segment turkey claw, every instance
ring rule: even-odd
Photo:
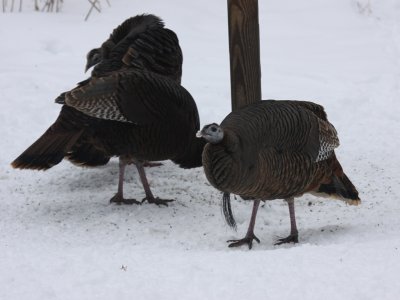
[[[277,239],[274,245],[281,245],[287,243],[298,243],[298,235],[289,235],[289,236],[285,238],[281,238]]]
[[[229,240],[226,242],[230,243],[229,246],[230,247],[238,247],[243,245],[246,244],[248,245],[249,249],[252,249],[252,246],[253,240],[258,241],[256,242],[260,243],[260,241],[253,233],[251,234],[247,234],[243,239],[237,240]]]
[[[159,206],[161,205],[168,206],[168,202],[172,202],[176,200],[168,199],[161,199],[157,197],[156,198],[152,197],[146,197],[144,198],[143,198],[141,203],[145,202],[146,200],[149,203],[159,205]]]
[[[142,203],[134,199],[126,199],[122,197],[117,193],[117,194],[113,196],[110,200],[110,203],[115,203],[119,205],[124,204],[130,205],[135,204],[141,205],[140,204]]]

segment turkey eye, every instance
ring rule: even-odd
[[[218,130],[214,127],[212,127],[211,130],[212,132],[216,132]]]

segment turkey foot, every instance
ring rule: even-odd
[[[289,236],[285,238],[281,238],[277,239],[274,245],[280,245],[286,243],[298,243],[298,234],[290,234]]]
[[[142,203],[146,201],[147,199],[147,202],[152,204],[168,206],[167,202],[172,202],[176,200],[168,199],[161,199],[157,197],[156,198],[152,197],[146,197],[142,199]]]
[[[260,242],[260,240],[253,234],[255,233],[248,233],[243,239],[237,240],[229,240],[226,242],[230,243],[229,246],[230,247],[237,247],[247,244],[250,250],[252,247],[253,240],[256,240],[259,244]]]
[[[294,198],[289,198],[284,200],[288,203],[290,218],[290,222],[291,226],[290,235],[285,238],[281,238],[277,239],[274,245],[280,245],[286,243],[298,243],[298,232],[296,222],[295,213],[294,202]]]
[[[246,244],[247,244],[250,250],[252,247],[253,240],[256,240],[260,244],[260,240],[255,236],[254,232],[254,228],[257,212],[260,202],[260,200],[255,200],[253,204],[252,214],[251,217],[249,226],[246,235],[243,239],[237,240],[228,240],[227,242],[232,244],[229,244],[229,247],[237,247]]]
[[[143,187],[144,188],[146,197],[142,199],[142,203],[146,201],[147,199],[148,203],[151,203],[159,205],[163,205],[168,206],[167,202],[171,202],[175,200],[165,199],[161,199],[157,197],[154,197],[152,192],[151,191],[149,184],[147,180],[143,166],[143,163],[139,162],[135,162],[136,166],[138,170]]]
[[[164,164],[156,162],[151,162],[147,161],[143,163],[143,167],[156,167],[161,166]]]
[[[126,199],[122,197],[119,193],[117,193],[110,199],[110,203],[115,203],[119,205],[124,204],[132,205],[133,204],[140,204],[142,203],[134,199]]]

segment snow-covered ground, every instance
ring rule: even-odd
[[[112,8],[105,6],[102,13],[94,12],[87,23],[82,21],[89,7],[80,1],[68,0],[60,14],[35,13],[26,8],[23,13],[0,14],[0,135],[1,139],[0,180],[0,299],[338,299],[397,299],[400,292],[400,156],[398,152],[400,148],[400,2],[396,0],[307,0],[260,0],[260,19],[263,98],[313,100],[325,106],[330,120],[338,130],[341,144],[337,154],[346,172],[360,191],[362,206],[352,207],[338,201],[305,196],[295,202],[301,243],[295,245],[273,246],[274,238],[289,234],[289,218],[286,204],[279,200],[266,203],[259,211],[255,232],[262,241],[250,251],[245,247],[234,249],[227,248],[226,240],[245,235],[252,203],[238,200],[232,202],[238,224],[238,233],[231,231],[224,223],[219,206],[221,195],[207,183],[202,169],[183,170],[168,161],[160,168],[147,169],[153,192],[161,197],[177,199],[168,207],[111,205],[108,201],[116,191],[118,168],[117,159],[102,168],[83,169],[64,162],[45,172],[13,170],[9,164],[55,120],[61,107],[52,101],[61,92],[71,88],[87,76],[83,73],[86,52],[106,39],[113,28],[128,17],[145,12],[159,15],[178,34],[184,54],[183,84],[197,101],[202,124],[221,121],[230,110],[229,66],[226,1],[132,0],[111,0]],[[137,172],[130,166],[126,193],[141,200],[143,193]]]

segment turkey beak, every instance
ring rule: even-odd
[[[196,133],[196,137],[198,138],[202,138],[203,136],[202,131],[200,130]]]
[[[91,65],[88,61],[85,67],[85,73],[92,67],[92,63]]]

